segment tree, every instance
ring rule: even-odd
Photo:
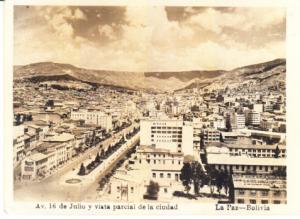
[[[110,155],[112,151],[112,149],[111,145],[109,145],[106,152],[106,155]]]
[[[226,195],[227,195],[231,186],[231,176],[228,172],[226,168],[224,172],[223,171],[224,184],[223,184],[225,191]]]
[[[200,163],[198,162],[193,162],[191,166],[192,172],[192,177],[194,188],[194,190],[195,194],[199,194],[200,190],[200,188],[204,186],[204,182],[205,174]]]
[[[216,174],[216,182],[217,190],[219,194],[220,197],[221,189],[223,188],[224,184],[224,180],[225,176],[223,175],[225,175],[223,170],[219,171],[217,171]]]
[[[159,184],[151,180],[147,188],[147,194],[151,197],[157,197],[159,190],[160,189]]]
[[[95,158],[95,163],[99,163],[100,161],[100,157],[98,152]]]
[[[277,145],[275,150],[274,153],[274,158],[279,158],[280,151],[278,145]]]
[[[211,165],[207,165],[206,167],[207,175],[206,179],[206,183],[210,188],[211,194],[215,193],[214,192],[214,189],[216,185],[216,180],[218,172],[215,168],[210,166]]]
[[[182,181],[183,186],[184,186],[186,191],[187,191],[188,194],[190,189],[191,189],[190,185],[192,182],[192,171],[190,163],[184,163],[184,164],[181,170],[180,180]]]
[[[220,134],[220,142],[224,142],[224,141],[221,131]]]
[[[197,112],[195,111],[199,112],[200,110],[199,111],[199,106],[195,105],[194,104],[191,108],[192,113],[193,112]]]
[[[223,102],[224,101],[224,97],[220,94],[219,94],[216,99],[217,102]]]
[[[28,117],[28,121],[32,121],[33,120],[32,115],[33,114],[29,114]]]
[[[54,100],[49,100],[46,102],[46,106],[49,107],[53,107],[54,105]]]
[[[104,158],[105,154],[104,149],[102,149],[101,152],[100,157],[103,158]]]
[[[94,146],[95,144],[96,133],[94,129],[93,131],[91,141],[91,146]]]
[[[16,125],[20,125],[21,123],[21,115],[20,114],[16,114]]]
[[[205,146],[204,139],[204,135],[201,131],[200,136],[200,147],[202,150]]]
[[[232,129],[231,123],[229,119],[226,120],[226,125],[227,131],[231,131]]]
[[[279,177],[286,177],[286,169],[284,168],[278,168],[278,169],[273,171],[272,174],[273,175]]]
[[[82,176],[85,175],[86,170],[84,164],[82,163],[80,167],[80,169],[78,173],[78,175]]]

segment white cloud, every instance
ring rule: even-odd
[[[110,39],[111,43],[101,44],[95,44],[85,38],[74,35],[74,27],[70,24],[69,19],[87,19],[86,15],[79,9],[73,12],[68,8],[63,8],[40,7],[38,16],[44,17],[48,25],[44,26],[30,26],[26,29],[17,29],[15,39],[15,56],[16,64],[24,64],[41,61],[48,61],[63,62],[89,68],[134,71],[155,71],[211,69],[230,69],[245,65],[269,60],[285,56],[285,41],[272,41],[258,48],[248,48],[247,43],[242,41],[236,42],[221,31],[226,27],[238,28],[248,31],[254,28],[262,29],[272,25],[276,25],[284,19],[285,14],[283,10],[238,8],[235,13],[223,12],[209,9],[199,14],[194,15],[184,22],[168,21],[166,12],[163,7],[128,7],[125,15],[127,23],[123,25],[121,37],[116,37],[113,24],[98,25],[98,33]],[[209,31],[217,35],[218,40],[207,37]],[[196,32],[197,26],[202,28],[202,33]]]
[[[235,13],[227,12],[223,12],[210,8],[200,13],[192,16],[185,22],[190,24],[197,25],[207,30],[220,34],[224,27],[230,27],[236,29],[247,31],[251,30],[253,28],[260,29],[265,28],[269,26],[276,25],[283,21],[285,18],[285,10],[282,8],[236,8]]]
[[[99,34],[106,37],[111,40],[117,39],[116,38],[116,37],[115,33],[113,29],[110,25],[104,24],[106,25],[100,25],[98,26],[98,30]]]
[[[87,19],[86,15],[78,8],[77,8],[74,13],[73,19],[74,17],[74,19],[85,20]]]
[[[220,34],[221,33],[223,28],[226,27],[236,27],[240,28],[240,24],[241,26],[245,21],[245,17],[237,13],[229,13],[221,12],[211,8],[210,8],[199,14],[196,14],[190,17],[186,22],[192,25],[198,25],[206,30],[214,32],[218,34]]]
[[[245,17],[245,22],[242,23],[244,24],[239,27],[247,32],[253,28],[258,29],[268,28],[267,27],[279,24],[285,20],[286,12],[284,8],[253,8],[252,10],[248,8],[238,8],[237,11],[238,14]]]

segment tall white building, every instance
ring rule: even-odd
[[[181,119],[170,119],[168,118],[164,119],[152,118],[147,119],[142,119],[140,123],[140,144],[147,146],[154,146],[155,148],[159,148],[168,150],[171,152],[181,152],[187,154],[194,155],[193,144],[193,128],[192,124],[187,124]]]
[[[262,113],[263,111],[263,104],[253,104],[253,110],[257,112]]]
[[[71,113],[71,119],[76,120],[84,120],[86,124],[93,124],[99,126],[107,130],[111,130],[112,128],[112,116],[100,111],[90,110],[77,110],[79,111],[72,110]]]
[[[220,132],[218,130],[211,128],[206,128],[208,129],[203,129],[202,132],[204,140],[204,142],[205,144],[213,142],[220,142]]]
[[[241,129],[245,128],[245,115],[241,113],[231,113],[227,115],[227,123],[228,121],[231,127],[231,129]]]
[[[249,111],[247,114],[247,124],[250,125],[256,126],[260,125],[260,123],[261,117],[259,112],[253,111]]]

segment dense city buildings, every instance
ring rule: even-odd
[[[76,120],[84,120],[86,124],[93,124],[102,127],[106,130],[108,131],[112,129],[112,116],[96,110],[89,109],[87,110],[77,110],[79,111],[73,110],[71,112],[71,119]]]
[[[286,144],[285,91],[283,86],[253,86],[253,82],[218,86],[194,87],[166,93],[146,91],[90,84],[80,81],[64,82],[58,81],[33,83],[29,80],[14,81],[14,133],[13,150],[14,176],[15,184],[38,182],[42,184],[59,174],[59,182],[67,192],[70,184],[80,182],[81,187],[80,194],[91,187],[96,195],[95,200],[130,201],[142,201],[146,199],[153,199],[167,202],[183,196],[188,191],[200,199],[198,194],[202,192],[214,202],[222,201],[247,204],[282,204],[286,203],[286,165],[287,151]],[[190,183],[185,183],[187,173],[191,174]],[[61,195],[71,196],[76,194],[61,191]]]

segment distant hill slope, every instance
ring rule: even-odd
[[[145,76],[148,77],[155,77],[161,79],[168,79],[174,77],[180,80],[181,81],[187,82],[193,79],[199,78],[197,79],[215,78],[227,72],[223,70],[214,70],[212,71],[189,71],[171,72],[145,72]]]
[[[136,72],[116,71],[96,70],[80,68],[69,64],[46,62],[35,63],[22,66],[15,66],[14,71],[14,79],[24,79],[26,78],[36,82],[40,81],[55,80],[61,78],[65,80],[77,80],[88,83],[94,83],[128,88],[131,89],[138,89],[161,92],[188,89],[195,87],[203,87],[215,84],[223,85],[227,83],[239,83],[245,80],[256,80],[261,81],[265,80],[269,81],[275,78],[282,80],[285,79],[285,67],[286,63],[285,59],[278,59],[271,61],[237,68],[230,71],[221,70],[209,71],[189,71],[167,72]]]

